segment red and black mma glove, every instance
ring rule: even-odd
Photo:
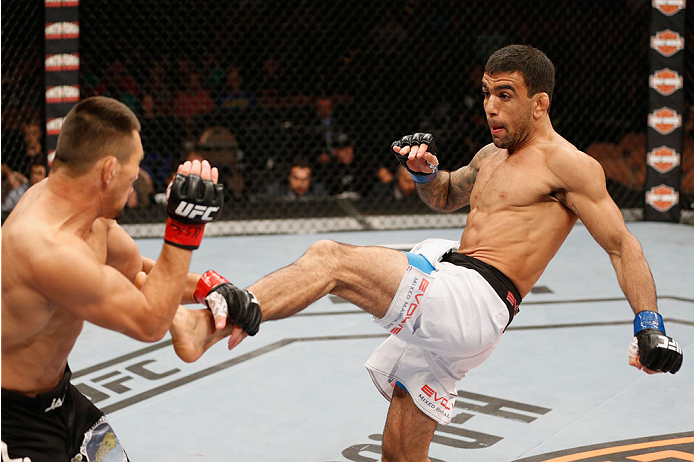
[[[662,317],[659,313],[652,311],[640,311],[634,319],[634,338],[629,349],[629,354],[633,357],[638,357],[641,364],[650,370],[657,371],[675,373],[680,369],[683,359],[682,349],[677,342],[666,335]]]
[[[414,182],[419,183],[427,183],[433,181],[437,175],[438,169],[438,165],[427,162],[427,165],[434,171],[431,173],[418,172],[410,169],[407,164],[408,159],[408,155],[401,155],[393,150],[395,146],[402,148],[406,146],[418,146],[421,144],[428,144],[428,152],[435,155],[438,153],[433,135],[428,133],[415,133],[415,134],[405,136],[399,140],[395,141],[391,144],[391,149],[397,159],[408,171]]]
[[[225,316],[231,324],[241,327],[248,335],[253,336],[258,332],[262,318],[262,314],[256,297],[250,291],[238,288],[214,271],[210,270],[204,273],[199,280],[193,295],[195,301],[207,305],[212,312],[214,316]]]
[[[198,248],[202,239],[205,225],[215,220],[220,216],[224,200],[223,184],[216,184],[211,180],[204,180],[197,174],[183,175],[178,172],[167,188],[167,216],[165,235],[165,242],[180,248],[191,250]]]

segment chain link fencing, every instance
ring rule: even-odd
[[[38,1],[5,0],[1,4],[2,50],[1,56],[2,82],[1,138],[2,152],[2,204],[3,220],[26,187],[33,163],[46,164],[45,151],[42,145],[44,95],[43,74],[43,3]]]
[[[484,117],[480,84],[483,66],[491,51],[511,43],[527,43],[544,51],[556,65],[557,78],[551,114],[555,129],[580,149],[599,159],[608,175],[608,190],[619,206],[638,220],[644,204],[650,0],[557,2],[553,0],[533,1],[380,0],[190,1],[186,2],[81,0],[80,5],[80,84],[82,97],[105,94],[129,105],[141,120],[145,157],[135,191],[121,221],[135,237],[163,234],[165,187],[177,164],[186,159],[206,158],[219,168],[228,192],[222,220],[209,226],[209,234],[251,234],[462,226],[468,208],[452,214],[434,214],[415,194],[390,151],[391,141],[415,132],[434,133],[443,169],[451,170],[467,164],[478,149],[491,141]],[[40,71],[41,34],[34,32],[31,20],[41,22],[42,2],[2,2],[3,162],[21,152],[18,134],[26,112],[40,112],[42,105]],[[691,109],[686,117],[689,140],[683,156],[683,210],[693,210],[694,206],[694,147]],[[692,27],[688,27],[686,91],[688,108],[694,103]],[[311,175],[307,193],[300,194]]]

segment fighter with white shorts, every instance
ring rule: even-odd
[[[457,395],[456,384],[467,372],[487,359],[498,344],[504,331],[517,312],[521,297],[513,283],[497,269],[474,258],[455,252],[459,245],[457,241],[438,239],[426,239],[407,252],[409,264],[386,315],[372,320],[392,334],[377,348],[365,364],[376,386],[386,399],[390,400],[395,386],[401,386],[410,394],[414,402],[424,414],[443,424],[449,424]]]

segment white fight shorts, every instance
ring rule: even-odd
[[[428,239],[414,246],[410,253],[422,255],[432,266],[424,269],[409,265],[385,317],[372,320],[392,334],[374,352],[365,364],[374,383],[384,397],[390,401],[396,382],[407,390],[414,402],[424,414],[445,425],[450,423],[457,393],[456,384],[470,370],[486,360],[498,344],[509,321],[509,311],[495,290],[477,271],[439,260],[450,250],[458,248],[460,242],[440,239]]]

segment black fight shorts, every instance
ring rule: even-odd
[[[2,460],[8,457],[12,460],[24,461],[27,456],[31,462],[89,462],[98,460],[105,462],[123,462],[129,460],[103,413],[75,387],[70,384],[71,373],[68,366],[59,384],[52,390],[34,397],[29,397],[14,391],[2,389],[1,402],[1,420]]]

